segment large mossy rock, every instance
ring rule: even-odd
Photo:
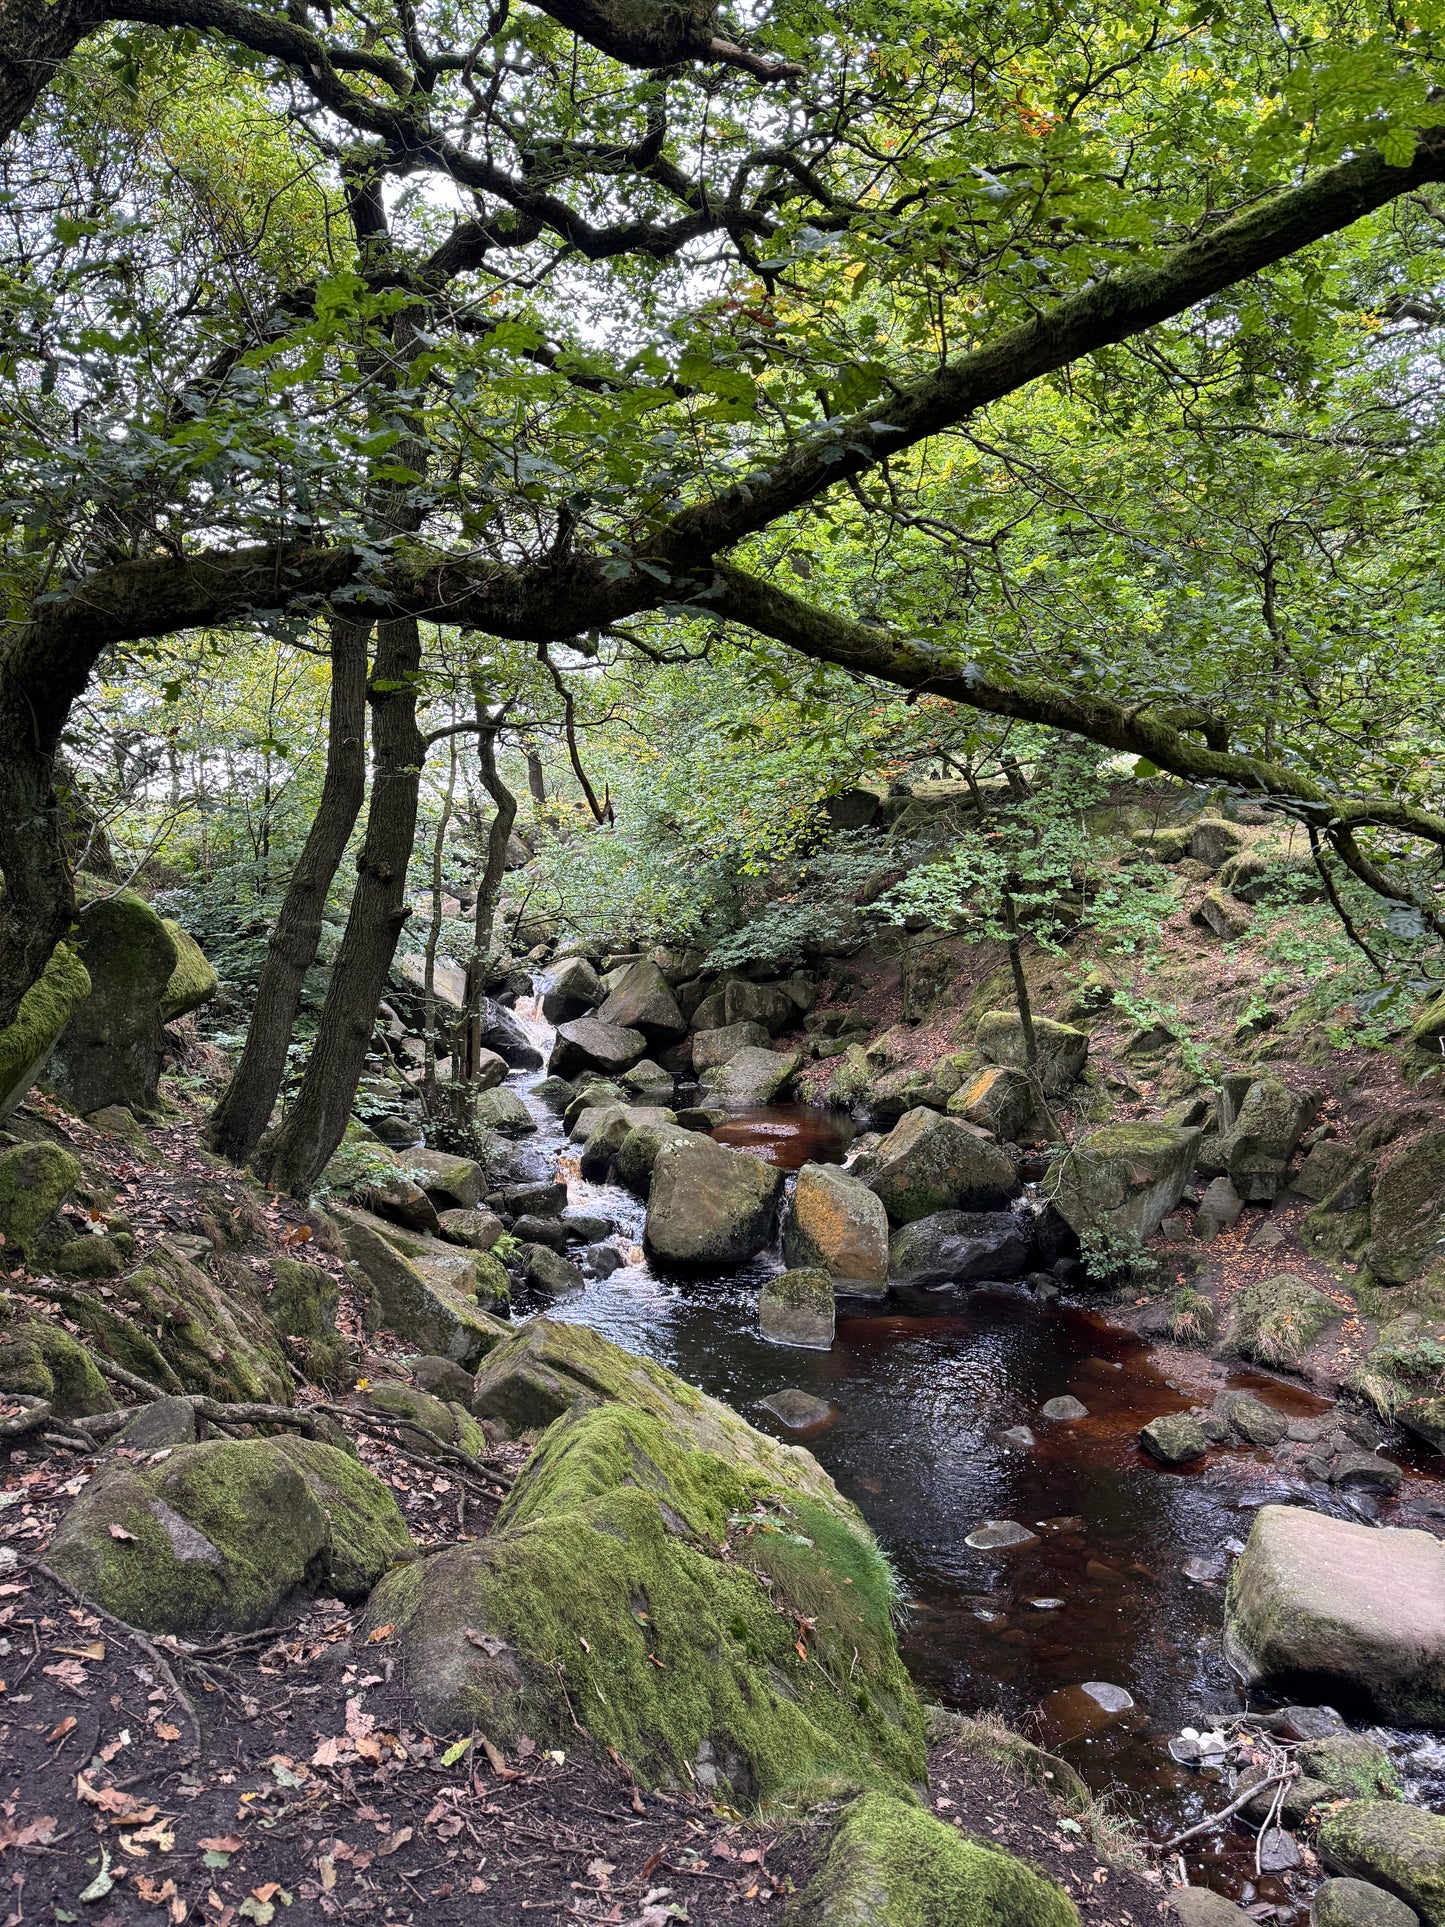
[[[1051,1196],[1054,1206],[1077,1235],[1106,1232],[1118,1237],[1132,1233],[1143,1239],[1149,1237],[1179,1201],[1193,1171],[1200,1130],[1155,1122],[1109,1125],[1084,1135],[1059,1165]]]
[[[354,1348],[335,1330],[340,1300],[340,1282],[321,1266],[290,1259],[278,1259],[273,1262],[273,1286],[265,1305],[268,1318],[308,1379],[337,1392],[353,1374],[357,1359]]]
[[[990,1065],[973,1076],[947,1100],[948,1113],[991,1132],[1002,1141],[1015,1139],[1033,1114],[1035,1101],[1028,1079],[1022,1071],[1008,1065]]]
[[[700,1133],[689,1133],[686,1141],[667,1145],[658,1153],[653,1169],[644,1234],[647,1249],[662,1263],[700,1267],[719,1267],[743,1262],[763,1250],[770,1241],[784,1181],[782,1171],[745,1152],[733,1150]]]
[[[532,1134],[538,1129],[537,1124],[520,1093],[507,1086],[501,1085],[477,1092],[472,1102],[472,1118],[478,1129],[509,1138],[518,1138]]]
[[[726,1062],[703,1073],[701,1084],[711,1102],[740,1108],[767,1104],[781,1097],[794,1083],[803,1061],[800,1051],[781,1052],[749,1045],[733,1054]]]
[[[798,1902],[785,1915],[787,1927],[1076,1927],[1080,1914],[1063,1888],[1016,1857],[947,1826],[915,1802],[880,1790],[863,1795],[848,1807],[831,1843],[826,1860]]]
[[[318,1442],[287,1438],[277,1440],[216,1441],[174,1448],[159,1466],[106,1465],[65,1516],[47,1555],[55,1570],[84,1596],[129,1623],[151,1632],[186,1634],[208,1630],[243,1631],[265,1626],[291,1596],[326,1589],[352,1601],[360,1600],[394,1562],[415,1557],[415,1549],[394,1499],[380,1481],[340,1450]]]
[[[80,1005],[91,993],[91,979],[75,950],[63,942],[54,949],[40,978],[24,994],[14,1020],[0,1031],[0,1122],[10,1115],[44,1069],[55,1044]]]
[[[171,1023],[213,999],[220,988],[218,975],[195,940],[173,919],[160,919],[173,948],[174,967],[162,993],[160,1011],[162,1024]]]
[[[1280,1272],[1246,1284],[1229,1302],[1228,1319],[1221,1347],[1226,1354],[1250,1357],[1269,1367],[1296,1369],[1313,1343],[1328,1324],[1341,1316],[1339,1308],[1306,1280],[1294,1273]]]
[[[82,1345],[61,1327],[44,1318],[19,1317],[0,1324],[0,1391],[45,1399],[60,1417],[83,1416],[114,1409],[114,1402],[103,1377]],[[8,1309],[6,1300],[0,1300],[0,1318]]]
[[[291,1404],[292,1380],[281,1337],[266,1314],[259,1280],[248,1286],[224,1284],[161,1241],[141,1266],[99,1291],[79,1288],[66,1296],[65,1313],[83,1327],[88,1343],[121,1366],[146,1378],[166,1393],[192,1392],[228,1402],[247,1401]]]
[[[724,985],[724,1021],[727,1026],[750,1023],[758,1024],[771,1035],[792,1028],[799,1022],[799,1006],[782,985],[758,983],[735,977]]]
[[[509,1326],[480,1308],[475,1294],[459,1287],[456,1273],[446,1278],[434,1269],[429,1273],[400,1250],[394,1240],[395,1229],[361,1211],[336,1208],[334,1214],[340,1224],[350,1258],[361,1268],[370,1285],[379,1322],[422,1353],[446,1357],[470,1371],[496,1345],[511,1334]],[[478,1259],[501,1267],[489,1254],[438,1245],[440,1251],[469,1260],[474,1270]]]
[[[648,1042],[640,1030],[585,1017],[558,1026],[547,1067],[550,1075],[571,1078],[587,1070],[599,1071],[606,1075],[619,1075],[643,1058]]]
[[[1380,1283],[1401,1284],[1417,1275],[1445,1253],[1445,1130],[1426,1133],[1395,1155],[1377,1178],[1370,1207],[1370,1238],[1364,1260]]]
[[[1428,1927],[1445,1927],[1445,1817],[1399,1801],[1357,1800],[1329,1814],[1320,1830],[1319,1845],[1328,1863],[1392,1893],[1412,1907]]]
[[[1003,1150],[962,1121],[921,1107],[905,1114],[874,1151],[866,1181],[879,1197],[891,1222],[902,1225],[944,1210],[1000,1210],[1022,1189],[1015,1165]]]
[[[618,1028],[640,1031],[650,1044],[663,1045],[676,1041],[687,1033],[687,1024],[666,978],[655,963],[642,959],[626,967],[597,1013],[598,1022]]]
[[[408,1151],[405,1156],[406,1169],[422,1187],[438,1210],[453,1209],[471,1210],[477,1208],[489,1188],[484,1168],[474,1159],[430,1149]]]
[[[69,1108],[84,1115],[111,1105],[133,1105],[149,1110],[155,1103],[164,1047],[163,1023],[214,994],[214,974],[188,938],[181,947],[157,912],[133,891],[123,890],[81,906],[78,951],[90,979],[90,994],[76,1006],[50,1057],[44,1081]]]
[[[515,1485],[490,1536],[386,1577],[368,1603],[368,1619],[388,1623],[423,1719],[437,1732],[482,1730],[505,1747],[523,1734],[570,1744],[571,1707],[585,1709],[589,1730],[647,1784],[688,1784],[706,1774],[721,1796],[750,1803],[826,1778],[899,1786],[923,1772],[922,1716],[895,1646],[892,1575],[861,1519],[808,1454],[766,1439],[725,1408],[652,1365],[639,1389],[665,1416],[630,1401],[582,1404],[553,1423]],[[603,1371],[625,1384],[641,1361],[620,1360]],[[616,1350],[591,1334],[585,1354]]]
[[[1036,1069],[1045,1091],[1050,1094],[1065,1091],[1081,1074],[1088,1056],[1089,1033],[1047,1018],[1035,1017],[1033,1023],[1037,1056]],[[1022,1021],[1017,1011],[987,1011],[980,1019],[976,1033],[979,1051],[992,1063],[1027,1070],[1027,1054]]]
[[[1211,1149],[1212,1166],[1227,1174],[1244,1202],[1271,1202],[1283,1186],[1285,1169],[1302,1133],[1314,1115],[1318,1102],[1316,1095],[1295,1093],[1277,1077],[1260,1077],[1251,1081],[1234,1111],[1228,1079],[1220,1101],[1221,1130]]]
[[[1247,1682],[1348,1708],[1360,1708],[1399,1725],[1436,1725],[1445,1717],[1445,1546],[1425,1531],[1368,1527],[1293,1507],[1270,1505],[1259,1510],[1245,1550],[1232,1569],[1228,1586],[1225,1643],[1232,1666]]]
[[[888,1276],[888,1222],[881,1200],[867,1185],[833,1165],[809,1163],[800,1168],[783,1231],[783,1252],[788,1264],[796,1268],[821,1268],[831,1276],[836,1291],[873,1298],[886,1293]]]
[[[357,1209],[350,1216],[382,1238],[409,1261],[426,1283],[478,1304],[481,1309],[505,1307],[510,1297],[510,1282],[503,1264],[489,1251],[433,1237]]]
[[[750,1047],[764,1049],[768,1048],[769,1032],[762,1026],[752,1022],[742,1022],[696,1033],[692,1041],[692,1064],[698,1076],[724,1064],[743,1050]]]
[[[684,1143],[691,1134],[680,1124],[663,1121],[657,1123],[629,1128],[617,1149],[615,1171],[617,1181],[639,1196],[647,1197],[657,1157],[665,1146]]]
[[[82,1178],[79,1162],[60,1146],[44,1140],[14,1145],[0,1152],[0,1236],[4,1237],[3,1254],[8,1269],[33,1254],[61,1203]]]

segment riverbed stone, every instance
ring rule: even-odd
[[[888,1247],[888,1275],[893,1284],[922,1288],[980,1280],[1005,1280],[1019,1276],[1029,1268],[1031,1257],[1030,1224],[1012,1211],[972,1212],[948,1211],[912,1221],[893,1234]]]
[[[992,1132],[999,1140],[1014,1140],[1027,1123],[1035,1107],[1033,1094],[1027,1076],[1020,1070],[1005,1064],[993,1064],[978,1072],[947,1100],[946,1112]]]
[[[375,1215],[409,1230],[428,1235],[441,1233],[438,1212],[427,1192],[413,1180],[397,1171],[380,1176],[362,1192],[362,1202]]]
[[[1400,1724],[1436,1725],[1445,1713],[1445,1546],[1422,1530],[1367,1527],[1292,1506],[1263,1506],[1229,1581],[1225,1641],[1231,1663],[1247,1682],[1278,1690],[1300,1680],[1366,1707],[1374,1716]]]
[[[747,1046],[733,1054],[727,1061],[705,1072],[700,1081],[703,1089],[713,1101],[729,1106],[748,1107],[768,1104],[783,1096],[795,1081],[803,1060],[800,1051],[781,1052],[754,1046]]]
[[[464,1734],[479,1729],[506,1750],[521,1738],[571,1748],[576,1736],[568,1708],[586,1707],[589,1731],[646,1786],[693,1786],[706,1765],[715,1796],[749,1806],[825,1777],[903,1788],[925,1774],[922,1713],[896,1651],[891,1576],[866,1526],[809,1454],[770,1438],[661,1367],[629,1356],[595,1334],[552,1329],[545,1340],[587,1402],[557,1418],[519,1476],[489,1535],[387,1576],[367,1604],[368,1624],[390,1623],[407,1688],[431,1731]],[[802,1655],[795,1613],[777,1607],[805,1601],[810,1622]],[[565,1684],[554,1662],[566,1654]]]
[[[650,1045],[667,1045],[686,1035],[688,1026],[666,978],[656,964],[646,958],[627,966],[598,1011],[598,1019],[602,1024],[640,1032]]]
[[[1247,1443],[1269,1447],[1279,1444],[1287,1435],[1289,1427],[1288,1417],[1253,1394],[1238,1390],[1223,1390],[1215,1398],[1214,1409]]]
[[[1033,1020],[1037,1057],[1036,1068],[1045,1092],[1053,1095],[1067,1089],[1081,1074],[1088,1056],[1089,1033],[1051,1019],[1036,1016]],[[1007,1065],[1021,1072],[1027,1070],[1027,1056],[1022,1021],[1016,1011],[988,1011],[980,1018],[976,1032],[979,1051],[994,1064]]]
[[[781,985],[757,983],[736,977],[724,987],[724,1024],[729,1027],[746,1022],[758,1024],[771,1035],[793,1028],[799,1021],[800,1014],[797,1004]]]
[[[0,1029],[0,1123],[6,1118],[23,1099],[48,1062],[52,1048],[79,1007],[91,993],[91,980],[75,948],[60,942],[52,952],[39,979],[25,992],[12,1023]]]
[[[863,1107],[874,1121],[881,1125],[892,1122],[914,1108],[921,1106],[941,1111],[947,1108],[950,1092],[932,1070],[904,1064],[869,1080],[863,1093]]]
[[[1381,1283],[1398,1285],[1416,1276],[1445,1252],[1445,1131],[1429,1131],[1398,1152],[1377,1176],[1370,1208],[1370,1240],[1364,1255],[1366,1264]]]
[[[1131,1233],[1147,1239],[1179,1202],[1192,1174],[1200,1130],[1147,1121],[1106,1126],[1082,1136],[1051,1176],[1052,1202],[1078,1236],[1106,1231],[1117,1237]]]
[[[1228,1176],[1221,1175],[1212,1179],[1206,1188],[1194,1220],[1195,1235],[1205,1241],[1210,1241],[1235,1224],[1242,1213],[1243,1203]]]
[[[1279,1077],[1267,1076],[1251,1080],[1231,1124],[1221,1130],[1212,1147],[1212,1162],[1229,1177],[1244,1202],[1271,1202],[1283,1187],[1285,1170],[1302,1134],[1318,1108],[1318,1094],[1293,1092]]]
[[[407,1154],[406,1167],[413,1175],[420,1174],[418,1180],[439,1210],[476,1209],[487,1189],[486,1174],[477,1160],[431,1149],[420,1149]]]
[[[585,1290],[585,1279],[579,1270],[548,1245],[539,1243],[522,1244],[517,1255],[527,1282],[548,1297],[558,1299],[574,1296]]]
[[[1072,1901],[1056,1883],[1007,1852],[960,1833],[913,1802],[880,1792],[864,1795],[847,1808],[820,1870],[788,1913],[789,1927],[959,1927],[976,1923],[1006,1923],[1008,1927],[1075,1927],[1079,1917]]]
[[[752,1022],[741,1022],[717,1029],[696,1033],[692,1039],[693,1067],[698,1076],[716,1067],[725,1064],[745,1048],[768,1048],[770,1033],[762,1025]]]
[[[947,1210],[989,1211],[1003,1209],[1022,1188],[1014,1162],[996,1145],[963,1122],[921,1107],[907,1113],[878,1145],[867,1182],[880,1198],[891,1221],[899,1226]]]
[[[504,1232],[502,1221],[494,1211],[483,1209],[449,1209],[438,1213],[439,1228],[444,1238],[476,1251],[490,1251]]]
[[[546,971],[542,1007],[544,1018],[555,1026],[577,1019],[603,1002],[606,994],[591,963],[581,956],[570,956],[559,960]]]
[[[1016,1521],[1006,1520],[986,1520],[965,1536],[965,1543],[974,1550],[1012,1550],[1038,1541],[1038,1535]]]
[[[833,1417],[833,1409],[827,1401],[797,1388],[784,1388],[759,1400],[757,1404],[790,1430],[807,1430],[823,1424]]]
[[[1346,1799],[1399,1798],[1403,1793],[1399,1774],[1385,1749],[1362,1732],[1345,1732],[1302,1743],[1296,1756],[1303,1773],[1323,1782],[1333,1797]]]
[[[1222,1895],[1211,1889],[1201,1886],[1191,1886],[1171,1891],[1169,1896],[1170,1904],[1184,1927],[1254,1927],[1252,1917]]]
[[[628,1069],[645,1055],[648,1041],[640,1029],[584,1017],[558,1026],[548,1064],[549,1074],[574,1078],[580,1071],[595,1070],[607,1075],[616,1075]]]
[[[1225,1354],[1247,1356],[1271,1367],[1296,1368],[1325,1326],[1342,1315],[1339,1309],[1308,1280],[1294,1273],[1277,1272],[1244,1286],[1229,1302],[1227,1320],[1221,1348]]]
[[[477,1093],[472,1102],[472,1116],[479,1130],[490,1131],[507,1138],[520,1138],[534,1133],[539,1127],[520,1094],[508,1086],[499,1086]]]
[[[835,1310],[833,1282],[829,1273],[821,1268],[798,1268],[784,1271],[765,1281],[758,1298],[759,1325],[764,1338],[774,1343],[820,1350],[830,1349],[834,1340]]]
[[[1445,1818],[1400,1801],[1356,1800],[1328,1814],[1320,1830],[1319,1845],[1327,1864],[1397,1895],[1431,1927],[1445,1927]]]
[[[1344,1876],[1327,1879],[1313,1894],[1310,1905],[1310,1927],[1418,1927],[1419,1917],[1413,1909],[1395,1895],[1369,1882]]]
[[[676,1125],[675,1114],[666,1106],[608,1105],[582,1112],[571,1134],[580,1146],[579,1159],[582,1177],[600,1182],[607,1177],[611,1163],[632,1131],[654,1129]]]
[[[1174,1465],[1186,1463],[1207,1453],[1209,1442],[1197,1418],[1185,1411],[1162,1415],[1146,1424],[1140,1431],[1140,1442],[1151,1455],[1165,1464]]]
[[[888,1223],[881,1199],[866,1185],[835,1166],[809,1162],[800,1168],[783,1231],[783,1253],[790,1267],[821,1267],[831,1275],[836,1290],[849,1295],[883,1296],[888,1283]]]
[[[480,1309],[474,1291],[471,1295],[434,1269],[429,1276],[387,1236],[388,1227],[357,1210],[333,1207],[350,1257],[361,1268],[373,1291],[378,1322],[424,1352],[446,1356],[469,1370],[510,1333],[508,1325]],[[459,1254],[486,1258],[490,1264],[497,1264],[489,1253]]]
[[[651,1059],[645,1058],[628,1070],[620,1074],[618,1081],[633,1100],[644,1103],[670,1105],[676,1081],[674,1073]]]
[[[646,1248],[661,1262],[687,1266],[718,1268],[747,1261],[770,1242],[784,1180],[782,1171],[745,1152],[734,1150],[698,1133],[688,1133],[685,1140],[662,1147],[654,1163],[644,1234]]]
[[[682,1142],[691,1135],[681,1124],[663,1121],[655,1124],[631,1127],[623,1138],[616,1153],[615,1174],[617,1181],[640,1196],[647,1196],[657,1156],[665,1145]]]
[[[1089,1416],[1088,1409],[1081,1401],[1072,1395],[1061,1395],[1046,1401],[1040,1408],[1041,1417],[1055,1423],[1073,1422]]]

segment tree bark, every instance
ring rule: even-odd
[[[0,141],[17,131],[50,83],[56,71],[97,24],[97,8],[55,0],[0,0]]]
[[[505,873],[507,850],[517,814],[517,799],[500,776],[495,755],[501,724],[488,722],[484,705],[478,700],[477,706],[479,767],[483,783],[496,808],[488,834],[487,855],[476,896],[473,954],[468,968],[464,1074],[468,1081],[475,1077],[481,1046],[481,1011],[486,964],[491,950],[496,910]]]
[[[434,1109],[437,1095],[437,1047],[438,1033],[435,971],[443,920],[443,907],[446,836],[453,816],[458,759],[456,735],[449,737],[448,778],[433,843],[431,887],[431,915],[425,951],[423,1041],[424,1050],[423,1089],[424,1106],[429,1111]]]
[[[408,866],[414,842],[419,782],[426,745],[415,720],[421,653],[419,626],[409,618],[381,623],[367,698],[372,710],[373,780],[365,841],[358,861],[358,881],[314,1044],[297,1098],[268,1142],[264,1140],[256,1163],[270,1184],[301,1197],[308,1196],[344,1135],[400,932],[410,912],[406,892]]]
[[[234,1163],[241,1164],[250,1159],[267,1127],[281,1087],[306,972],[315,960],[327,896],[358,816],[365,792],[365,741],[367,648],[372,625],[333,617],[330,624],[331,682],[327,761],[320,802],[300,858],[292,875],[270,940],[240,1061],[208,1124],[207,1141]]]

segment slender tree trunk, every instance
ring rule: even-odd
[[[212,1146],[237,1165],[248,1161],[268,1125],[281,1086],[306,972],[315,960],[327,896],[359,814],[365,790],[365,742],[367,646],[372,625],[331,618],[331,684],[327,761],[319,806],[283,900],[269,944],[243,1052],[232,1079],[208,1122],[207,1137]]]
[[[475,1077],[481,1046],[481,1012],[485,971],[492,944],[496,910],[505,873],[507,850],[517,814],[517,800],[500,775],[495,757],[500,724],[487,725],[485,706],[477,701],[479,767],[483,783],[496,807],[488,835],[487,855],[477,892],[473,954],[468,968],[464,1074],[468,1081]]]
[[[1026,1069],[1035,1101],[1048,1125],[1052,1140],[1059,1141],[1064,1137],[1052,1108],[1048,1104],[1038,1066],[1037,1041],[1027,980],[1021,954],[1021,943],[1011,879],[1002,894],[1002,907],[1007,939],[1007,947],[1021,1021],[1025,1051]]]
[[[307,1197],[344,1134],[401,929],[410,913],[406,895],[407,873],[414,842],[419,782],[426,747],[416,720],[421,651],[418,624],[411,618],[381,622],[367,699],[372,707],[373,781],[366,836],[358,862],[359,878],[312,1050],[297,1098],[257,1158],[258,1168],[274,1187]]]
[[[446,835],[453,815],[458,762],[457,736],[449,737],[449,755],[447,785],[433,843],[431,890],[431,915],[425,952],[423,1041],[424,1045],[423,1086],[424,1103],[429,1112],[435,1107],[437,1092],[437,1003],[435,991],[435,969],[443,919],[444,860]]]
[[[531,739],[524,739],[523,746],[527,767],[529,792],[539,817],[545,809],[547,802],[547,795],[544,769],[539,752]]]

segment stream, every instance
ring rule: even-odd
[[[1283,1476],[1265,1451],[1236,1452],[1168,1470],[1143,1453],[1136,1434],[1149,1419],[1198,1399],[1169,1380],[1140,1339],[1085,1306],[1042,1302],[1021,1285],[976,1285],[878,1304],[839,1300],[836,1341],[828,1353],[775,1346],[759,1337],[755,1299],[762,1280],[783,1267],[776,1249],[720,1276],[671,1275],[648,1262],[641,1247],[646,1202],[620,1186],[583,1181],[559,1118],[532,1094],[543,1073],[511,1073],[540,1128],[518,1147],[518,1164],[537,1177],[568,1176],[570,1206],[609,1217],[627,1263],[580,1295],[545,1307],[548,1317],[586,1324],[628,1350],[659,1360],[774,1435],[808,1446],[866,1518],[898,1571],[911,1606],[900,1633],[903,1656],[924,1695],[967,1713],[993,1711],[1059,1752],[1146,1831],[1162,1839],[1228,1802],[1216,1773],[1175,1765],[1166,1743],[1182,1726],[1244,1703],[1220,1649],[1225,1574],[1260,1504],[1289,1498],[1359,1517],[1360,1505]],[[806,1161],[843,1162],[854,1129],[848,1116],[790,1104],[734,1113],[713,1136],[793,1172]],[[1224,1842],[1196,1841],[1188,1877],[1292,1918],[1297,1904],[1276,1879],[1254,1880],[1252,1846],[1237,1827]],[[1445,1804],[1445,1747],[1427,1734],[1383,1732],[1414,1799],[1438,1809]],[[1256,1391],[1293,1417],[1321,1413],[1328,1401],[1264,1373],[1240,1367],[1227,1383]],[[831,1417],[804,1432],[785,1429],[758,1401],[788,1386],[828,1401]],[[989,1519],[1017,1520],[1038,1537],[1009,1552],[971,1550],[965,1536]],[[1044,1402],[1067,1392],[1087,1406],[1088,1418],[1055,1425],[1039,1416]],[[532,1002],[514,1012],[544,1054],[552,1034]],[[1023,1425],[1035,1435],[1032,1447],[1002,1436]],[[1097,1682],[1123,1691],[1095,1696],[1081,1689]],[[1411,1483],[1431,1476],[1411,1465]]]

